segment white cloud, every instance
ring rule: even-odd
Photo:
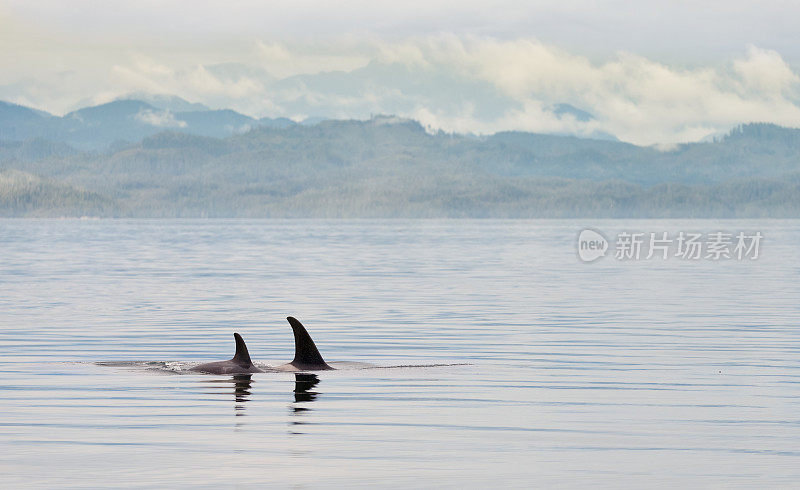
[[[186,122],[175,118],[174,114],[167,110],[162,111],[142,110],[134,117],[139,121],[154,126],[164,128],[183,128],[187,126]]]
[[[724,67],[685,68],[670,66],[631,53],[621,53],[603,63],[593,63],[587,58],[529,39],[505,41],[490,39],[455,40],[450,37],[439,43],[421,42],[417,52],[404,47],[403,52],[412,52],[414,66],[447,63],[453,72],[484,80],[519,105],[493,120],[478,120],[469,111],[471,101],[464,101],[464,110],[457,112],[438,111],[434,101],[412,114],[431,126],[451,130],[470,130],[484,132],[512,129],[589,134],[598,130],[613,134],[626,141],[640,144],[671,143],[698,140],[744,122],[766,121],[794,127],[800,126],[800,108],[797,103],[798,78],[777,52],[751,47],[744,57],[733,61],[731,70]],[[584,109],[595,115],[595,120],[584,123],[557,117],[545,109],[549,104],[566,102]]]
[[[371,114],[386,113],[415,118],[431,128],[459,132],[492,133],[503,129],[591,135],[603,132],[636,144],[668,144],[698,140],[740,124],[756,120],[800,128],[800,77],[777,51],[751,46],[723,62],[688,65],[670,63],[624,50],[598,60],[586,54],[525,37],[507,39],[444,34],[389,41],[372,36],[347,36],[323,42],[250,41],[232,54],[212,52],[200,47],[181,56],[155,49],[93,51],[85,46],[69,46],[56,69],[33,61],[37,55],[44,61],[51,55],[44,52],[30,53],[25,66],[13,65],[15,70],[0,70],[0,98],[62,113],[79,102],[103,102],[131,92],[172,94],[216,108],[231,108],[253,116],[310,116],[368,118]],[[553,114],[550,107],[566,102],[595,116],[589,121],[578,121],[573,116]],[[151,114],[143,116],[154,124],[178,124]],[[74,66],[64,71],[64,62]]]
[[[744,87],[756,94],[771,97],[780,97],[797,89],[799,78],[777,52],[760,49],[751,45],[748,50],[747,58],[734,61],[734,71],[741,77]]]

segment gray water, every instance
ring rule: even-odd
[[[559,486],[650,487],[797,486],[800,475],[800,221],[143,221],[1,220],[0,239],[0,487],[100,487],[251,486],[306,487],[345,486],[436,487]],[[576,257],[576,234],[588,225],[611,236],[623,229],[650,232],[689,230],[761,231],[764,237],[758,260],[617,260],[609,256],[587,265]],[[227,359],[233,354],[233,331],[243,334],[253,358],[271,366],[291,360],[294,346],[286,315],[303,320],[327,360],[365,363],[317,374],[318,382],[289,373],[256,373],[250,380],[221,376],[176,373],[169,365]]]

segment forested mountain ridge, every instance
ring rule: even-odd
[[[223,137],[245,132],[258,127],[274,127],[281,128],[294,125],[294,121],[284,118],[266,118],[256,119],[228,109],[212,110],[200,104],[193,104],[177,97],[150,97],[148,101],[133,99],[121,99],[95,106],[85,107],[68,113],[61,117],[23,106],[0,101],[0,140],[23,141],[37,138],[68,144],[75,148],[90,151],[103,151],[112,146],[134,143],[146,137],[168,130],[204,136]]]
[[[381,115],[368,121],[325,121],[312,125],[288,124],[256,127],[221,138],[171,129],[142,137],[138,142],[119,142],[102,151],[86,151],[42,137],[20,140],[0,139],[0,216],[71,216],[204,217],[223,216],[258,217],[800,217],[800,131],[766,124],[747,124],[714,141],[681,145],[667,152],[613,141],[506,131],[488,136],[458,135],[427,131],[417,122]],[[20,119],[35,120],[37,116],[28,114]]]

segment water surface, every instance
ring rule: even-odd
[[[178,486],[504,486],[792,486],[800,479],[800,221],[486,221],[0,220],[0,471],[3,486],[173,487]],[[575,255],[575,236],[588,225],[612,236],[618,231],[736,230],[763,232],[761,255],[757,261],[603,260],[585,265]],[[233,331],[243,334],[253,359],[272,365],[290,361],[294,349],[287,314],[303,320],[327,360],[366,363],[383,369],[351,368],[296,378],[293,373],[264,373],[245,378],[174,373],[164,364],[222,360],[233,355]],[[393,367],[431,364],[454,364],[434,367]]]

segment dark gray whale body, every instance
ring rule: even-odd
[[[258,373],[265,372],[253,365],[248,350],[244,341],[238,333],[234,333],[236,345],[236,349],[234,357],[230,360],[207,363],[196,366],[189,370],[209,374],[237,374]]]
[[[317,371],[334,369],[325,362],[304,326],[294,317],[286,317],[293,330],[295,342],[295,355],[292,362],[268,369],[278,371]],[[239,374],[260,373],[264,372],[252,363],[248,350],[242,338],[238,333],[234,333],[236,344],[236,351],[234,357],[229,360],[201,364],[190,369],[190,371],[212,374]]]
[[[293,330],[295,341],[295,355],[293,361],[287,364],[277,367],[277,369],[288,371],[309,371],[330,370],[334,369],[325,362],[304,326],[296,319],[290,316],[286,318]]]

